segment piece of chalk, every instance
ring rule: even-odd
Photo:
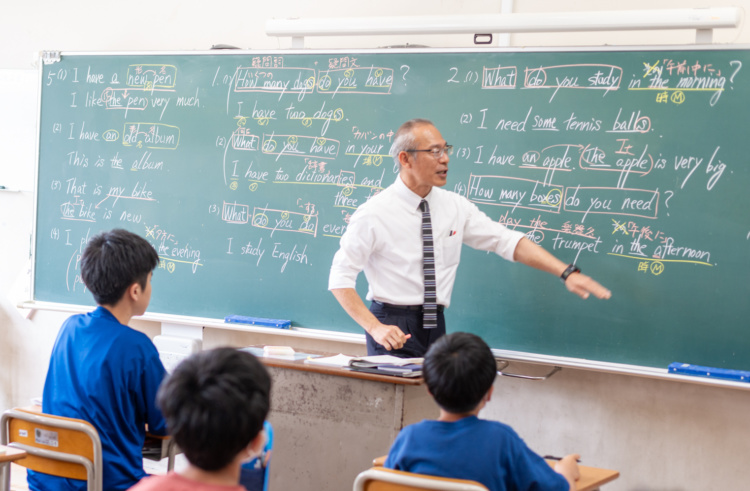
[[[265,356],[294,356],[295,352],[293,348],[288,346],[265,346],[263,350]]]

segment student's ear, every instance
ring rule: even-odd
[[[251,440],[249,444],[244,449],[238,453],[236,457],[240,462],[247,463],[260,456],[266,443],[266,435],[264,430],[261,430],[255,438]]]
[[[266,443],[267,438],[265,430],[261,430],[256,436],[250,443],[247,448],[254,457],[260,455]]]
[[[476,409],[477,413],[483,409],[490,400],[495,386],[491,386],[478,405]]]
[[[494,390],[494,386],[495,385],[491,386],[487,393],[485,397],[485,401],[488,402],[490,401]]]
[[[129,299],[133,301],[137,301],[139,297],[142,292],[142,288],[140,284],[136,281],[128,287],[126,291],[126,295]]]

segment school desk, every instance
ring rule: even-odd
[[[4,445],[0,445],[0,463],[4,464],[10,462],[21,459],[26,457],[26,451],[17,448],[9,447]]]
[[[0,489],[9,489],[9,481],[10,477],[9,475],[11,462],[25,458],[27,454],[27,452],[23,450],[3,445],[0,445]]]
[[[618,471],[593,467],[587,466],[579,465],[580,477],[576,482],[576,491],[595,491],[599,490],[601,486],[616,479],[619,475]],[[548,464],[554,467],[555,461],[547,460]]]
[[[306,364],[303,358],[295,361],[268,357],[259,357],[271,374],[273,381],[270,420],[274,428],[274,442],[270,467],[269,489],[350,489],[358,473],[370,466],[373,456],[387,453],[393,440],[404,426],[429,418],[437,418],[438,410],[421,379],[411,379],[350,371],[342,368]],[[307,352],[328,356],[336,353]]]

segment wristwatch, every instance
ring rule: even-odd
[[[572,274],[577,272],[581,272],[580,268],[579,268],[574,264],[570,264],[564,271],[561,275],[560,277],[562,282],[565,283],[568,277]]]

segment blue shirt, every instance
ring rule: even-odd
[[[566,479],[555,471],[539,456],[529,449],[513,429],[502,423],[479,419],[474,415],[455,422],[445,422],[426,420],[403,429],[397,437],[386,459],[385,467],[410,472],[452,478],[473,480],[483,484],[491,491],[559,490],[568,491],[569,485]]]
[[[103,490],[125,490],[147,475],[143,469],[142,454],[146,423],[151,434],[166,435],[166,423],[155,403],[156,392],[165,375],[165,371],[156,348],[147,336],[122,324],[106,308],[98,307],[94,312],[72,316],[62,325],[53,349],[43,393],[43,413],[80,419],[90,422],[97,430],[102,444],[103,456]],[[84,481],[60,478],[29,470],[28,481],[31,490],[83,490],[87,487]]]

